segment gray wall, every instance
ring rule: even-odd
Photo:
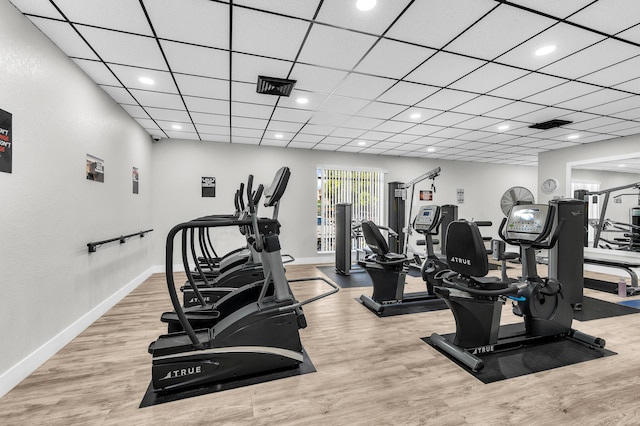
[[[465,189],[465,201],[459,207],[459,216],[466,219],[489,220],[494,222],[492,229],[483,229],[483,234],[497,236],[496,230],[502,217],[499,201],[504,191],[512,186],[525,186],[535,193],[537,171],[535,167],[528,167],[380,156],[255,146],[164,139],[154,144],[152,155],[153,171],[153,211],[160,213],[154,215],[154,227],[160,235],[165,235],[171,227],[180,222],[203,215],[233,212],[233,194],[241,181],[245,181],[248,174],[253,173],[257,183],[269,184],[276,170],[285,165],[291,168],[292,174],[287,191],[282,200],[279,219],[282,224],[281,240],[283,252],[292,254],[300,262],[334,261],[332,255],[319,256],[316,251],[316,227],[317,209],[316,204],[317,178],[316,169],[320,166],[329,166],[355,168],[370,168],[387,171],[384,182],[409,181],[437,167],[443,168],[441,174],[435,181],[434,204],[456,204],[456,188]],[[237,230],[228,229],[219,231],[216,241],[223,252],[244,244]],[[200,198],[200,179],[204,176],[212,176],[217,178],[217,198]],[[155,264],[161,264],[165,261],[163,247],[157,244],[153,257]],[[427,180],[416,186],[416,193],[421,189],[430,189],[431,181]],[[262,214],[271,214],[263,209]]]
[[[144,130],[135,122],[21,14],[8,2],[0,0],[0,108],[13,113],[13,174],[0,173],[0,221],[2,228],[0,245],[0,396],[27,370],[38,366],[38,358],[29,363],[31,353],[50,355],[76,333],[88,317],[112,295],[143,274],[151,265],[151,248],[155,237],[153,233],[146,239],[132,239],[126,244],[105,246],[89,256],[86,246],[88,242],[139,231],[151,226],[151,140]],[[85,162],[87,153],[105,159],[106,179],[104,183],[88,181],[85,176]],[[132,195],[132,166],[139,167],[141,175],[140,195]],[[76,325],[72,333],[64,334]]]

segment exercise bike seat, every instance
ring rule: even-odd
[[[362,221],[361,226],[362,231],[366,244],[373,253],[368,259],[377,263],[384,267],[385,266],[395,266],[402,265],[410,260],[406,255],[391,252],[389,247],[385,239],[377,225],[371,221]]]

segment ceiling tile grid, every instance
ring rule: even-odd
[[[150,134],[161,137],[383,155],[513,164],[536,165],[538,152],[640,134],[640,3],[635,0],[447,0],[380,0],[372,11],[358,11],[355,0],[238,0],[234,1],[170,0],[52,0],[48,1],[10,0],[46,36]],[[256,83],[259,75],[296,80],[290,97],[258,93]],[[528,127],[538,122],[562,118],[572,122],[560,128],[541,131]],[[536,54],[541,47],[548,47],[546,56]]]

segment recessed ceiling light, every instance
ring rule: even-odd
[[[175,125],[172,125],[172,128],[176,130],[181,130],[182,128],[182,126],[177,124],[173,124]]]
[[[411,119],[417,119],[421,117],[421,114],[419,113],[412,113],[410,116]]]
[[[283,135],[281,134],[275,134],[274,137],[279,139],[283,138]]]
[[[139,80],[141,83],[149,85],[153,85],[155,83],[153,79],[146,77],[140,77]]]
[[[299,97],[301,98],[297,98],[296,101],[299,104],[306,104],[308,103],[308,99],[303,97]]]
[[[356,143],[360,146],[365,146],[366,144],[366,142],[364,141],[359,141]]]
[[[535,51],[535,55],[538,56],[543,56],[551,53],[556,50],[556,46],[554,45],[550,45],[542,47]]]
[[[580,137],[579,135],[575,134],[567,136],[567,139],[576,139]]]
[[[498,127],[498,130],[503,131],[509,129],[509,125],[502,125]]]
[[[376,0],[357,0],[356,5],[357,8],[362,11],[368,11],[372,9],[376,6]]]
[[[432,147],[428,147],[430,148],[427,148],[427,152],[434,152],[435,150],[436,149]]]
[[[627,166],[624,164],[619,164],[618,166],[619,168],[623,168]]]

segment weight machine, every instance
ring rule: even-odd
[[[407,189],[411,189],[408,217],[410,222],[412,216],[413,202],[416,184],[428,179],[434,180],[441,173],[441,168],[438,167],[406,183],[400,182],[389,182],[388,212],[389,216],[388,223],[389,227],[398,234],[398,238],[389,238],[388,243],[391,250],[396,253],[402,253],[406,256],[409,246],[409,237],[411,233],[411,225],[407,226],[405,203],[407,199]],[[435,184],[431,183],[431,191],[436,192]]]
[[[629,228],[624,230],[629,230],[629,236],[632,248],[636,242],[640,243],[640,214],[636,208],[632,208],[630,214],[630,224],[611,221],[606,218],[606,210],[609,202],[610,196],[612,192],[620,191],[625,189],[634,188],[640,190],[640,181],[634,183],[598,191],[578,190],[574,191],[574,198],[588,202],[588,196],[597,196],[604,195],[600,216],[597,223],[592,223],[595,229],[593,248],[598,248],[602,236],[602,232],[607,225],[614,225],[619,227],[623,225]],[[584,245],[588,247],[588,217],[585,216],[585,230]],[[615,198],[630,194],[618,194]],[[640,193],[638,201],[640,205]]]

